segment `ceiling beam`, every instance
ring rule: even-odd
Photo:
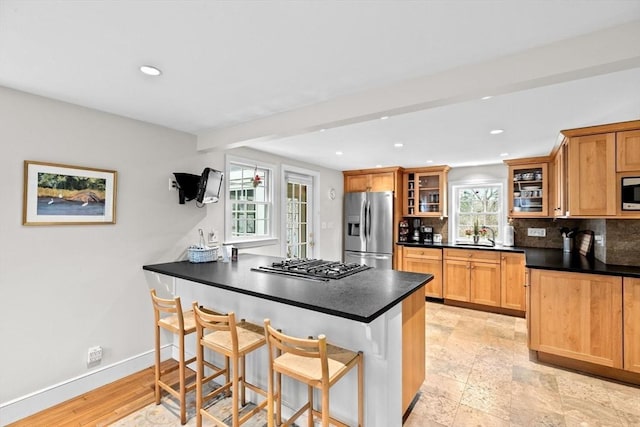
[[[201,151],[232,148],[244,145],[249,142],[264,141],[377,119],[383,116],[393,116],[477,99],[487,95],[494,96],[640,67],[640,19],[629,23],[484,62],[460,67],[436,74],[408,80],[391,85],[346,96],[339,97],[316,104],[228,127],[199,132],[196,148]]]

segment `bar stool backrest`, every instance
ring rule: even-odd
[[[303,357],[320,359],[322,373],[322,382],[329,381],[329,375],[327,349],[326,335],[320,334],[317,339],[307,338],[307,339],[290,336],[279,331],[272,327],[269,319],[265,319],[265,331],[269,352],[270,363],[273,364],[275,349],[281,353],[291,353]]]
[[[236,353],[238,349],[238,342],[237,325],[234,312],[231,312],[227,314],[220,314],[199,306],[194,303],[193,308],[196,325],[198,339],[202,338],[206,330],[230,332],[232,347]]]
[[[176,297],[173,299],[167,299],[161,298],[156,295],[156,290],[152,288],[151,294],[156,325],[158,325],[160,320],[166,317],[175,316],[179,325],[175,325],[178,329],[176,330],[184,330],[184,318],[180,298]]]

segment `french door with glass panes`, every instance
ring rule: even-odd
[[[313,232],[313,208],[312,204],[313,198],[313,180],[311,176],[287,172],[285,175],[286,195],[286,222],[285,227],[286,231],[285,254],[286,258],[313,258],[314,239]]]

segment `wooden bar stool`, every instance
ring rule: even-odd
[[[236,322],[235,316],[233,312],[223,315],[201,308],[194,301],[193,309],[196,325],[196,359],[197,363],[196,394],[196,421],[198,427],[202,426],[202,417],[204,416],[212,420],[216,425],[225,426],[224,422],[208,412],[202,407],[204,402],[230,389],[232,393],[232,427],[238,427],[263,409],[267,404],[267,392],[246,380],[245,369],[245,356],[255,350],[265,345],[266,341],[263,327],[244,321]],[[214,375],[224,374],[227,382],[203,397],[203,385],[209,380],[204,375],[204,347],[225,356],[225,367]],[[264,401],[258,404],[250,411],[240,416],[240,405],[244,407],[246,403],[245,392],[247,388],[265,397]],[[232,376],[230,381],[230,367]],[[213,331],[206,334],[205,331]]]
[[[363,401],[363,380],[364,376],[363,353],[350,351],[327,343],[325,335],[319,335],[317,339],[304,339],[288,336],[273,328],[269,319],[265,319],[265,330],[269,353],[268,404],[268,427],[272,427],[274,423],[274,413],[273,406],[274,400],[278,401],[276,420],[277,425],[290,426],[299,416],[308,411],[308,426],[313,427],[313,416],[319,416],[323,427],[328,427],[330,423],[342,427],[348,427],[348,425],[330,416],[329,407],[329,390],[331,386],[357,365],[358,369],[358,427],[362,427],[364,414]],[[281,419],[281,373],[306,384],[308,388],[308,402],[293,415],[290,419],[283,423]],[[313,400],[313,388],[320,388],[322,398],[321,411],[315,410]],[[276,389],[274,393],[273,377],[276,372]]]
[[[193,381],[186,385],[186,365],[195,361],[195,356],[185,361],[185,336],[196,331],[195,319],[192,310],[183,312],[179,296],[173,299],[164,299],[156,296],[156,290],[152,288],[151,292],[155,319],[154,327],[155,331],[155,400],[156,405],[160,404],[161,398],[161,390],[165,390],[180,401],[180,414],[181,424],[186,424],[186,393],[194,389],[197,384]],[[161,372],[160,348],[160,327],[178,336],[179,346],[179,364]],[[170,383],[163,380],[164,376],[176,370],[179,369],[179,382],[177,390],[172,387]]]

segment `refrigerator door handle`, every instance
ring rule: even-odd
[[[366,215],[367,215],[366,222],[366,235],[367,241],[369,241],[371,237],[371,206],[370,201],[367,200]]]
[[[362,202],[361,208],[361,212],[362,232],[360,238],[361,242],[364,246],[366,249],[366,242],[368,241],[367,228],[367,202],[366,197]]]

